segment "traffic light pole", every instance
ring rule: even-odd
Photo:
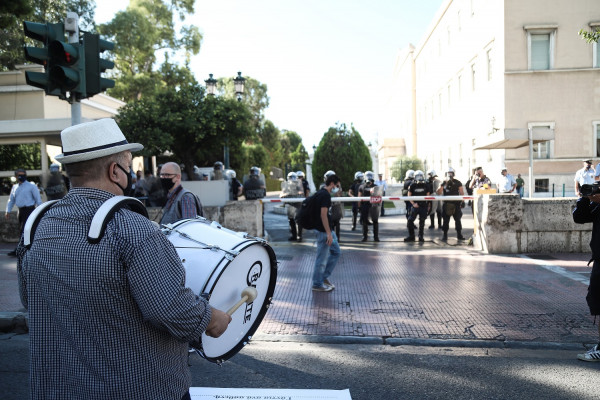
[[[68,43],[79,43],[78,16],[75,12],[67,12],[67,16],[65,20],[65,30],[68,34]],[[81,123],[81,103],[79,98],[76,92],[71,92],[71,125],[73,126]]]

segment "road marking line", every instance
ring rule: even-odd
[[[532,261],[543,268],[567,278],[580,282],[586,285],[590,284],[589,283],[589,278],[583,277],[581,274],[569,271],[564,268],[557,265],[551,264],[546,260],[541,260],[533,258],[523,254],[519,257],[527,259]]]

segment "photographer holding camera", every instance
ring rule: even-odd
[[[586,299],[590,312],[594,317],[594,322],[596,322],[596,316],[600,315],[600,191],[597,183],[593,185],[586,184],[581,186],[580,190],[581,196],[577,201],[576,207],[573,213],[573,219],[576,224],[593,223],[592,232],[592,236],[590,244],[592,255],[590,262],[593,262],[592,270]],[[576,355],[578,359],[584,361],[600,361],[600,344],[597,344],[585,353]],[[600,337],[600,325],[598,325],[599,339]]]

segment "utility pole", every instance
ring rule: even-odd
[[[65,31],[68,35],[68,43],[72,43],[79,44],[78,14],[72,12],[68,12],[65,21]],[[71,90],[70,94],[71,112],[71,126],[76,125],[81,123],[81,104],[80,99],[77,92]]]

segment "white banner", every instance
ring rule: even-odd
[[[319,400],[351,400],[349,389],[341,390],[302,389],[267,389],[263,388],[259,389],[243,388],[215,388],[191,387],[190,392],[192,400],[210,400],[214,399],[229,400],[308,400],[312,399]]]

